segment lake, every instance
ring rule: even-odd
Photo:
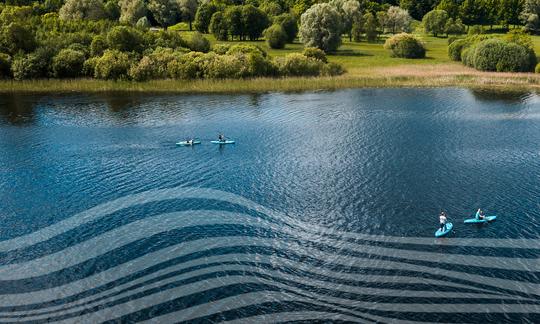
[[[382,322],[394,320],[461,322],[540,322],[540,96],[533,93],[507,93],[451,88],[435,89],[360,89],[329,92],[211,95],[135,94],[0,94],[0,317],[2,321],[130,322],[152,320],[161,322],[194,321],[299,321]],[[435,239],[439,212],[445,210],[455,229],[447,238]],[[499,219],[483,225],[462,224],[480,208]],[[179,147],[174,143],[193,137],[203,142],[192,147]],[[237,142],[232,145],[211,144],[220,133]]]

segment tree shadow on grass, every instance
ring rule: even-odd
[[[375,55],[371,54],[360,52],[353,50],[341,50],[334,52],[330,53],[331,55],[336,56],[347,56],[360,57],[369,56],[373,56]]]

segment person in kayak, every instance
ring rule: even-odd
[[[185,142],[189,145],[192,145],[193,143],[193,139],[189,139]]]
[[[485,219],[485,216],[483,211],[479,208],[476,213],[475,217],[477,220],[484,219]]]
[[[218,140],[221,142],[225,142],[225,138],[223,134],[219,134],[218,136]]]
[[[446,227],[447,217],[446,218],[446,214],[443,210],[440,214],[439,218],[440,222],[440,229],[441,231],[445,231]]]

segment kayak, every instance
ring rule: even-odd
[[[195,140],[194,139],[193,143],[189,143],[186,141],[181,141],[176,143],[176,145],[183,146],[189,146],[199,144],[201,144],[201,141]]]
[[[498,217],[496,216],[487,216],[483,219],[479,219],[473,218],[464,220],[464,223],[467,224],[478,224],[490,222],[496,219]]]
[[[451,223],[446,223],[445,230],[443,231],[441,231],[440,227],[435,233],[435,237],[441,237],[446,235],[451,232],[451,231],[453,228],[453,224]]]
[[[231,140],[227,140],[223,141],[215,140],[216,141],[211,141],[211,143],[216,144],[235,144],[235,141]]]

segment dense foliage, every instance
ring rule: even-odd
[[[384,47],[391,51],[391,55],[395,57],[404,58],[408,58],[412,59],[417,58],[421,58],[425,57],[426,50],[422,42],[412,35],[406,33],[402,33],[391,37],[385,42]]]

